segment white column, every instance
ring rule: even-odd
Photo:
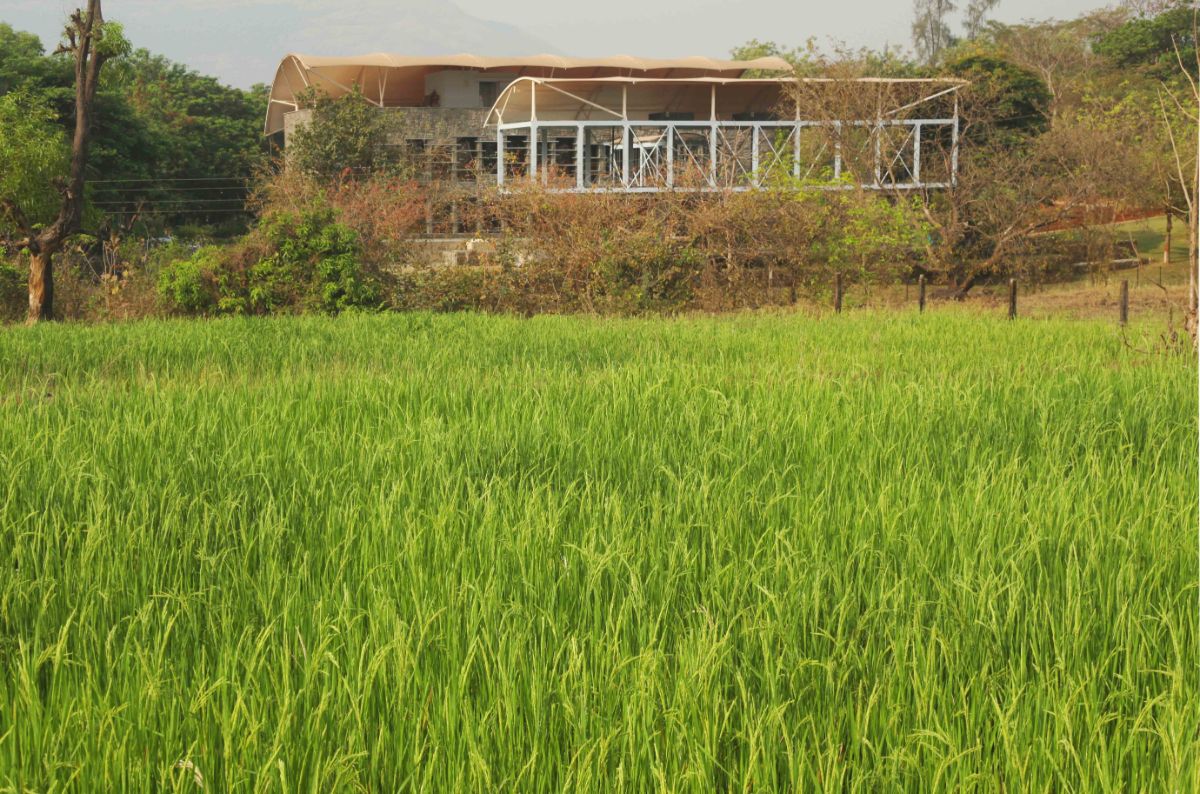
[[[505,179],[505,135],[503,130],[498,127],[497,132],[497,175],[496,173],[498,186],[503,186]]]
[[[801,175],[801,145],[802,125],[797,121],[794,128],[793,139],[793,177],[799,179]]]
[[[527,157],[528,169],[528,174],[531,179],[535,179],[537,175],[539,151],[539,135],[537,121],[537,81],[531,82],[531,115]]]
[[[630,126],[627,120],[622,123],[622,183],[625,188],[629,188],[631,181],[632,136]]]
[[[882,122],[877,122],[874,128],[874,139],[875,183],[879,187],[882,183],[882,147],[883,127]]]
[[[914,142],[913,172],[912,177],[913,183],[919,186],[921,183],[921,147],[922,127],[919,123],[914,126],[913,138]]]
[[[583,125],[577,125],[577,131],[575,161],[576,175],[576,188],[582,190],[585,185],[585,162],[586,158],[585,143],[585,129]]]
[[[674,124],[669,124],[666,135],[667,147],[667,188],[674,188],[674,151],[675,145]]]
[[[710,166],[709,183],[712,188],[716,188],[718,173],[717,167],[718,149],[718,134],[716,106],[716,85],[712,84],[710,94]]]
[[[760,140],[762,132],[762,127],[755,123],[751,128],[753,137],[752,146],[752,182],[755,187],[759,187],[761,182],[759,170],[760,168]]]
[[[954,121],[952,135],[951,172],[950,181],[952,186],[957,186],[957,178],[959,147],[959,100],[956,92],[955,98]]]
[[[837,180],[841,178],[842,164],[842,126],[841,122],[834,122],[835,134],[835,156],[834,179]]]
[[[717,128],[715,123],[710,123],[709,130],[710,135],[709,150],[709,155],[710,159],[708,176],[707,180],[710,187],[716,187],[717,177],[717,169],[716,165],[717,159]]]
[[[528,176],[532,179],[537,178],[538,168],[539,146],[539,130],[536,122],[531,122],[529,129],[527,160],[528,166]]]

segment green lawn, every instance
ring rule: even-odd
[[[0,791],[197,791],[197,770],[207,791],[1046,791],[1194,791],[1200,788],[1200,685],[1197,674],[1197,365],[1154,347],[1162,328],[1136,326],[1127,345],[1112,322],[1007,320],[949,309],[932,314],[863,312],[819,319],[777,316],[636,320],[406,315],[18,328],[0,336]]]
[[[1161,216],[1142,220],[1132,221],[1114,225],[1124,239],[1133,239],[1141,256],[1149,259],[1150,273],[1157,274],[1157,268],[1163,261],[1163,252],[1166,241],[1166,216]],[[1172,228],[1172,239],[1170,263],[1164,270],[1164,279],[1165,283],[1186,282],[1187,278],[1186,264],[1188,255],[1188,229],[1186,221],[1176,219]]]

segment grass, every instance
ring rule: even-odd
[[[1158,326],[1135,326],[1126,346],[1112,322],[1004,320],[949,309],[931,315],[867,313],[812,319],[770,315],[666,320],[373,316],[9,329],[0,339],[0,791],[197,791],[197,772],[207,791],[777,791],[998,790],[1193,791],[1200,788],[1200,689],[1197,678],[1197,368],[1187,357],[1154,349]]]
[[[1114,225],[1120,234],[1125,235],[1124,239],[1133,238],[1140,255],[1149,259],[1148,270],[1156,272],[1161,261],[1166,242],[1166,231],[1167,227],[1165,215],[1138,220],[1130,221]],[[1188,227],[1186,221],[1177,218],[1173,224],[1170,264],[1164,272],[1164,282],[1167,275],[1186,284],[1187,276],[1186,264],[1188,255]]]

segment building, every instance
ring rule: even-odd
[[[653,60],[623,56],[589,59],[543,55],[520,58],[494,58],[466,55],[431,58],[377,54],[340,58],[288,55],[281,63],[272,88],[265,133],[287,139],[311,114],[300,106],[303,93],[313,89],[337,98],[355,91],[393,117],[391,145],[421,152],[435,146],[448,153],[445,177],[462,182],[485,181],[505,187],[531,178],[559,190],[641,192],[664,190],[753,189],[784,175],[797,184],[834,189],[850,186],[894,190],[937,189],[952,186],[956,175],[959,126],[956,80],[796,80],[788,63],[778,58],[737,61],[692,58]]]

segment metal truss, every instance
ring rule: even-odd
[[[559,80],[525,78],[507,89],[488,115],[496,130],[497,181],[501,189],[515,181],[533,180],[554,189],[574,192],[613,191],[625,192],[751,190],[773,185],[832,190],[855,188],[894,191],[945,189],[956,185],[960,128],[957,97],[951,117],[902,118],[898,115],[958,90],[961,81],[910,81],[954,84],[947,88],[868,120],[816,120],[803,118],[798,104],[794,120],[728,120],[718,115],[718,91],[749,83],[733,81],[710,84],[708,120],[647,120],[630,118],[629,91],[639,80],[620,86],[619,103],[606,106],[563,86]],[[538,91],[551,106],[546,118],[538,119]],[[510,110],[509,103],[518,93],[525,104]],[[665,80],[657,83],[671,89],[686,82]],[[780,88],[786,81],[758,81]],[[668,98],[662,110],[672,109]]]
[[[951,188],[956,184],[959,120],[954,117],[904,120],[846,121],[678,122],[595,120],[509,123],[497,125],[497,181],[501,188],[523,179],[539,181],[558,189],[574,192],[655,192],[665,190],[752,190],[771,184],[789,184],[810,189],[844,189],[855,187],[870,190],[907,191]],[[929,154],[945,155],[948,141],[950,163],[936,177],[927,177]],[[563,140],[573,139],[573,145],[564,160]],[[803,147],[807,135],[815,138],[811,152]],[[846,132],[858,130],[861,136],[852,142]],[[574,176],[573,187],[561,182]],[[847,165],[850,160],[860,164],[857,169]]]

